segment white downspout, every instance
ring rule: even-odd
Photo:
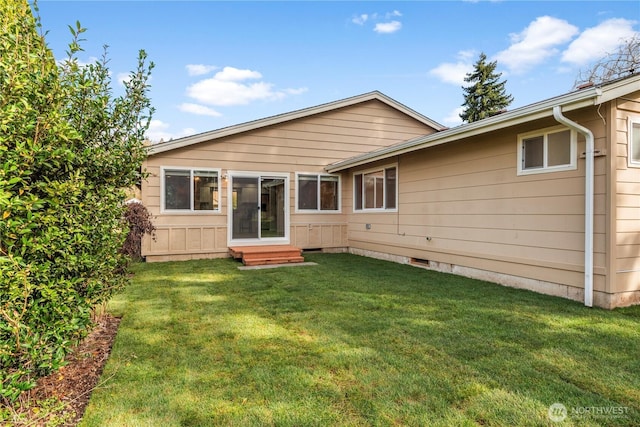
[[[594,137],[592,132],[588,129],[570,120],[562,115],[561,106],[553,106],[553,112],[554,118],[559,122],[584,135],[586,140],[585,188],[585,244],[584,263],[585,267],[584,276],[584,305],[592,308],[593,300],[593,238],[594,216]]]

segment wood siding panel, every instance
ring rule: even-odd
[[[619,284],[616,290],[616,292],[620,293],[625,292],[638,292],[638,283],[640,283],[640,270],[637,269],[633,271],[621,271],[616,274],[616,282]],[[634,303],[638,303],[635,299],[630,302]]]
[[[405,202],[403,206],[409,214],[436,215],[462,214],[472,212],[476,215],[553,215],[561,212],[565,215],[583,215],[584,209],[584,197],[579,195],[571,196],[552,196],[544,197],[540,196],[530,197],[523,196],[518,198],[506,199],[487,199],[469,200],[443,201],[437,200],[440,196],[430,198],[422,196],[418,193],[401,198]],[[594,209],[597,216],[605,214],[604,195],[596,195]],[[412,199],[411,203],[407,202]]]
[[[309,239],[309,227],[306,225],[296,225],[292,227],[292,235],[291,240],[293,245],[298,247],[305,248],[312,248]]]
[[[169,248],[171,252],[185,252],[187,245],[187,228],[171,228],[169,231],[169,237],[170,239]]]
[[[159,226],[155,233],[155,239],[145,235],[144,244],[145,249],[144,254],[153,256],[179,254],[195,254],[224,252],[227,250],[226,239],[226,226],[220,227],[210,227],[186,226]]]
[[[512,215],[508,214],[476,215],[471,216],[462,213],[460,214],[435,215],[428,218],[428,223],[424,214],[402,215],[402,223],[409,226],[440,227],[452,227],[461,229],[468,228],[483,228],[489,230],[498,230],[506,228],[510,230],[521,231],[549,231],[554,232],[560,230],[573,233],[584,233],[583,215],[545,215],[545,222],[539,223],[539,215],[529,214]],[[599,234],[604,233],[604,217],[595,222],[595,232]]]
[[[636,245],[620,245],[618,248],[618,261],[616,271],[640,271],[640,246]]]
[[[506,274],[566,284],[568,279],[573,287],[583,286],[584,244],[584,159],[577,159],[577,170],[521,176],[517,175],[517,135],[512,132],[502,131],[477,137],[473,140],[443,145],[398,157],[399,208],[397,213],[355,213],[349,222],[349,246],[380,252],[386,252],[447,263],[455,259],[459,264]],[[595,163],[595,220],[594,253],[595,269],[599,272],[598,290],[605,291],[607,233],[606,220],[606,159],[598,158]],[[595,112],[571,118],[592,127],[599,146],[606,146],[602,121]],[[584,138],[579,138],[578,153],[584,152]],[[555,124],[545,122],[540,124],[539,129]],[[537,129],[532,123],[523,131]],[[555,277],[548,272],[559,271]]]
[[[623,111],[635,113],[640,113],[640,91],[630,95],[624,98],[620,98],[616,100],[617,109]]]
[[[613,188],[615,192],[614,207],[616,236],[614,241],[615,245],[615,287],[614,291],[621,292],[636,291],[640,290],[640,168],[629,166],[628,157],[630,149],[629,144],[628,123],[631,118],[640,119],[640,91],[617,101],[614,114],[616,119],[615,125],[615,182]]]
[[[160,171],[162,166],[220,168],[223,174],[230,170],[289,173],[290,195],[290,236],[292,244],[305,248],[347,247],[347,214],[295,213],[295,172],[322,172],[327,164],[419,136],[435,132],[432,128],[379,101],[373,100],[359,104],[214,140],[154,155],[148,158],[144,166],[150,176],[143,184],[142,199],[154,217],[154,222],[162,237],[155,242],[145,240],[145,254],[197,253],[226,250],[227,204],[227,182],[222,182],[221,213],[209,215],[179,215],[162,213],[160,205]],[[350,202],[343,205],[343,213],[346,206],[351,206]]]
[[[582,271],[582,263],[578,265],[563,263],[556,263],[552,261],[539,261],[508,256],[497,258],[484,257],[481,253],[449,251],[439,248],[432,250],[419,248],[404,244],[389,245],[388,252],[403,256],[434,261],[447,264],[462,266],[519,277],[526,278],[554,283],[558,283],[574,287],[579,294],[585,276]],[[601,291],[605,290],[605,270],[601,268],[594,268],[594,289]],[[376,251],[380,246],[378,242],[358,241],[350,241],[351,246],[367,250]]]
[[[187,230],[187,250],[191,251],[194,250],[199,250],[203,248],[202,241],[202,229],[195,229],[191,228]]]
[[[640,233],[636,231],[626,233],[622,232],[617,233],[616,240],[616,244],[621,245],[636,245],[640,244]]]
[[[292,226],[291,231],[292,235],[291,240],[293,245],[305,249],[332,248],[344,248],[348,246],[347,235],[347,224],[297,224]]]
[[[627,234],[640,233],[640,225],[637,220],[617,220],[617,228],[618,234]]]

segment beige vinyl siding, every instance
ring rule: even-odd
[[[640,168],[629,166],[628,159],[630,155],[629,136],[629,119],[640,120],[640,92],[637,92],[617,100],[615,111],[616,127],[614,150],[615,160],[615,177],[614,190],[615,224],[616,233],[615,240],[615,292],[640,292]]]
[[[503,132],[488,134],[473,139],[422,150],[398,157],[399,209],[398,213],[356,213],[350,221],[349,238],[351,247],[461,266],[566,285],[576,288],[576,296],[584,281],[584,159],[579,159],[577,170],[517,176],[517,134],[557,125],[547,120]],[[599,157],[595,163],[596,175],[595,184],[594,289],[605,293],[606,256],[606,163]],[[571,118],[595,129],[597,146],[603,143],[604,127],[594,113]],[[584,138],[578,136],[578,153],[584,152]],[[368,231],[366,224],[372,224]]]
[[[290,235],[291,243],[303,248],[344,248],[348,246],[347,233],[347,217],[343,206],[341,213],[328,212],[318,213],[295,213],[296,172],[322,173],[327,164],[435,131],[430,127],[377,100],[366,102],[283,123],[180,148],[150,156],[145,165],[150,176],[143,186],[142,199],[154,216],[154,223],[158,229],[156,240],[145,238],[143,254],[149,259],[176,259],[205,256],[225,256],[227,251],[227,181],[221,180],[221,212],[217,214],[192,213],[188,214],[162,214],[160,204],[160,167],[220,168],[223,175],[230,171],[289,173],[289,187]]]

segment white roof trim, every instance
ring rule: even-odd
[[[640,90],[640,74],[616,81],[601,87],[592,87],[576,91],[526,106],[485,119],[432,134],[415,138],[401,143],[328,165],[325,170],[330,173],[339,172],[343,170],[406,153],[467,138],[534,120],[553,116],[553,107],[560,104],[563,108],[563,112],[570,111],[594,105],[598,105],[629,93]]]
[[[413,110],[385,95],[378,91],[373,91],[364,94],[308,108],[269,117],[195,135],[160,143],[149,145],[147,149],[147,155],[152,155],[208,141],[257,129],[341,108],[372,100],[378,100],[427,125],[439,131],[447,128],[446,127]]]

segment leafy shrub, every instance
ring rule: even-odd
[[[127,204],[124,217],[128,225],[129,230],[123,246],[121,252],[134,260],[142,260],[141,247],[142,239],[145,234],[149,234],[153,236],[153,234],[156,229],[152,222],[152,216],[146,207],[142,203],[136,202],[131,202]]]
[[[94,64],[80,66],[75,55],[81,50],[79,36],[84,32],[79,23],[73,29],[67,58],[60,67],[37,29],[38,22],[26,0],[0,0],[0,159],[0,398],[13,402],[21,392],[33,386],[37,377],[59,368],[73,343],[83,337],[90,325],[92,307],[105,301],[126,283],[125,268],[128,260],[120,251],[127,234],[127,224],[123,219],[125,189],[142,179],[141,165],[145,155],[143,140],[152,112],[147,94],[147,82],[152,65],[147,66],[145,53],[140,51],[137,70],[133,72],[122,97],[113,98],[106,56]]]

